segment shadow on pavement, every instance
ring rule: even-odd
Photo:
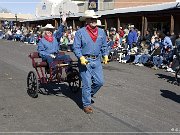
[[[81,89],[77,92],[72,92],[69,88],[68,84],[62,83],[63,84],[58,84],[52,83],[54,84],[49,83],[51,84],[44,84],[40,87],[39,92],[39,94],[46,95],[53,95],[61,97],[67,97],[74,101],[79,107],[80,108],[82,109],[82,98]]]
[[[171,91],[167,90],[159,90],[162,92],[161,95],[162,96],[165,98],[167,98],[173,100],[175,102],[180,103],[180,95],[178,95],[175,93]]]
[[[158,78],[166,80],[167,82],[172,84],[177,85],[177,83],[175,79],[175,76],[173,76],[173,77],[168,75],[162,74],[154,74],[158,76]]]

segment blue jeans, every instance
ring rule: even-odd
[[[120,37],[119,40],[120,46],[122,43],[122,39],[124,38]]]
[[[69,55],[61,55],[57,54],[56,58],[53,58],[48,55],[42,57],[43,62],[44,61],[47,61],[48,65],[50,66],[53,61],[62,60],[66,63],[68,63],[72,60],[71,59]],[[51,65],[54,66],[56,65]]]
[[[135,59],[134,59],[133,63],[139,63],[139,60],[141,56],[139,53],[139,55],[135,55]]]
[[[148,59],[149,61],[150,56],[145,54],[141,55],[141,57],[139,58],[139,62],[140,64],[144,64],[147,63]]]
[[[124,60],[129,61],[130,59],[130,55],[126,55],[123,59]]]
[[[104,82],[103,75],[101,60],[100,58],[94,59],[88,58],[89,64],[88,64],[85,66],[84,66],[80,64],[79,69],[82,81],[82,99],[83,107],[87,107],[87,106],[91,105],[91,95],[97,94],[95,93],[100,89]]]
[[[162,63],[163,58],[161,57],[163,56],[153,56],[153,64],[158,67],[160,67]]]

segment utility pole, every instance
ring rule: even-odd
[[[16,24],[17,26],[17,14],[15,14],[15,18]]]

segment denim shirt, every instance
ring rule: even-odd
[[[104,31],[105,30],[103,30],[99,28],[98,29],[98,36],[95,42],[92,40],[85,27],[84,27],[80,29],[76,32],[73,45],[73,50],[77,58],[80,58],[81,56],[88,55],[94,55],[98,56],[101,55],[103,56],[108,55],[108,47],[106,39],[106,35]]]
[[[58,29],[54,37],[53,38],[53,42],[49,42],[44,38],[43,38],[39,41],[37,50],[41,57],[55,53],[57,53],[59,50],[59,43],[58,43],[56,38],[61,38],[63,34],[64,28],[64,27],[62,24]]]
[[[133,42],[137,42],[137,34],[135,30],[131,31],[130,31],[128,35],[128,45],[132,45]]]
[[[167,36],[163,39],[162,43],[164,47],[171,46],[172,46],[172,42],[170,38]],[[172,49],[172,48],[171,47],[171,49]]]

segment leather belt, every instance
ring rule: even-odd
[[[88,58],[94,59],[98,58],[98,55],[86,55],[83,57]]]

